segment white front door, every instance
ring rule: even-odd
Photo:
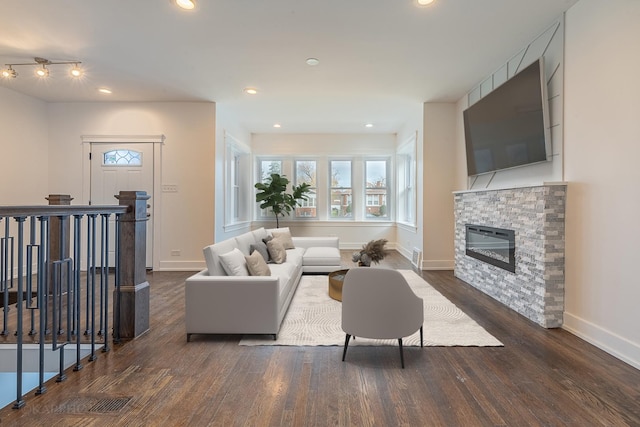
[[[118,195],[120,191],[146,191],[147,195],[153,196],[154,170],[154,144],[148,143],[91,143],[91,170],[90,203],[94,205],[110,205],[119,204],[119,201],[113,196]],[[153,265],[153,211],[154,201],[152,197],[147,201],[149,218],[147,225],[146,266],[151,269]],[[113,248],[110,248],[109,265],[114,266]],[[111,237],[110,241],[114,242],[113,238],[116,226],[110,226]]]

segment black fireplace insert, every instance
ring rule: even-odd
[[[466,255],[506,270],[515,273],[515,232],[512,230],[489,227],[480,225],[466,224]]]

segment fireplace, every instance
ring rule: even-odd
[[[506,270],[515,273],[515,232],[511,230],[471,224],[466,224],[466,255]]]

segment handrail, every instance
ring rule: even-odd
[[[113,214],[122,214],[128,212],[131,207],[124,205],[45,205],[39,206],[0,206],[0,218],[5,217],[40,216],[61,216],[84,215]]]

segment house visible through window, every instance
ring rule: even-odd
[[[352,169],[352,160],[332,160],[330,163],[330,218],[353,218],[353,208]]]
[[[384,160],[365,160],[365,166],[366,210],[366,218],[388,218],[387,193],[388,195],[387,180],[387,175],[388,161]]]

